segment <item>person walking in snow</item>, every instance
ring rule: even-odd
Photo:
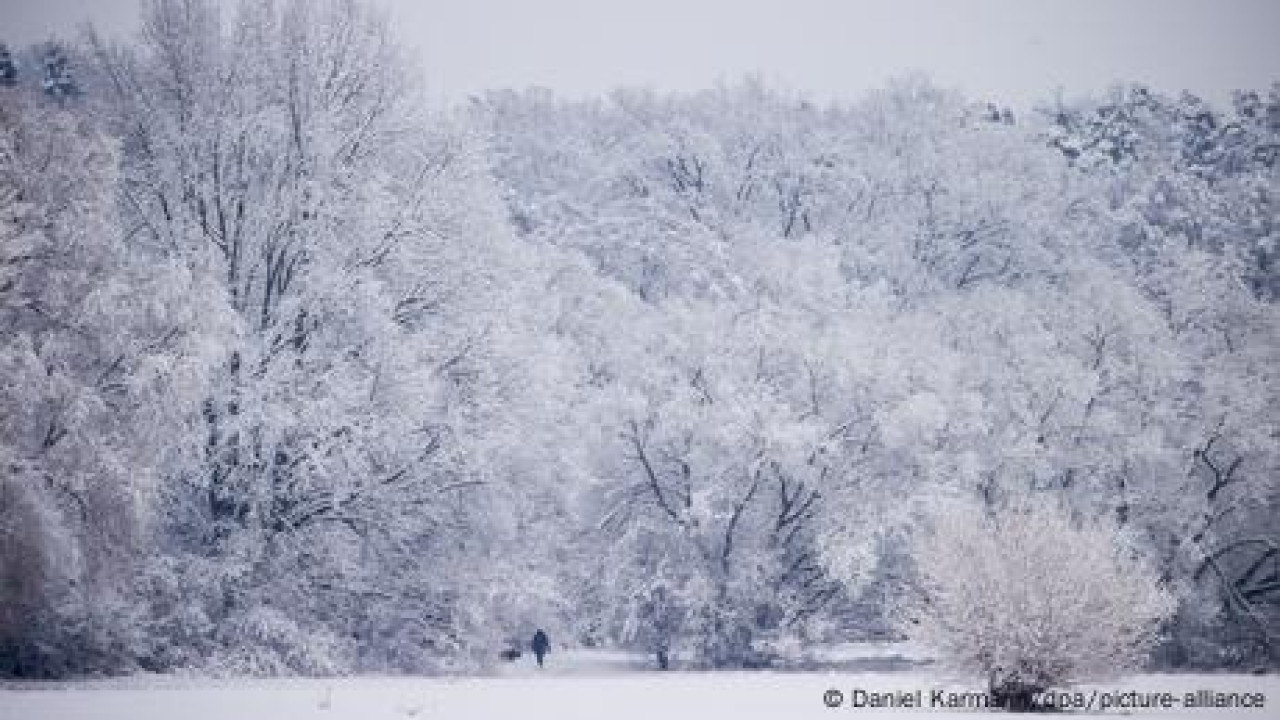
[[[538,629],[534,634],[531,645],[539,667],[543,667],[545,656],[549,650],[549,639],[546,633],[542,629]]]

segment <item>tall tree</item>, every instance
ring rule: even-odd
[[[192,616],[169,616],[174,634],[205,627],[225,662],[252,671],[370,666],[426,667],[461,649],[481,620],[467,616],[468,576],[456,568],[482,556],[487,482],[484,466],[469,456],[492,386],[503,380],[488,367],[490,324],[500,306],[504,232],[474,143],[466,134],[423,109],[383,19],[355,2],[247,4],[226,18],[216,3],[162,0],[148,5],[138,48],[98,46],[108,115],[124,142],[124,212],[139,251],[180,264],[197,282],[210,333],[221,353],[209,394],[188,412],[180,448],[165,477],[167,537],[181,559],[172,594],[202,597]]]
[[[159,466],[173,417],[164,410],[199,380],[197,367],[181,358],[191,338],[183,333],[183,304],[167,267],[144,264],[125,245],[114,202],[119,160],[114,145],[90,120],[19,88],[0,88],[0,368],[0,568],[0,673],[41,676],[112,670],[130,666],[150,651],[141,620],[144,597],[140,594]]]

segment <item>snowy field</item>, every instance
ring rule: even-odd
[[[456,720],[494,718],[577,720],[616,718],[663,720],[682,718],[793,719],[846,717],[867,714],[901,719],[982,716],[980,711],[853,709],[847,702],[854,688],[875,692],[922,691],[926,704],[932,690],[954,692],[979,689],[934,672],[832,670],[811,672],[653,672],[638,666],[644,659],[617,653],[580,651],[556,654],[547,670],[540,671],[526,659],[484,678],[408,678],[366,677],[337,679],[227,680],[140,677],[96,682],[0,685],[0,720],[311,720],[394,720],[432,718]],[[1280,676],[1206,675],[1144,675],[1097,687],[1098,691],[1170,692],[1180,696],[1202,690],[1229,693],[1261,693],[1268,704],[1262,709],[1095,711],[1080,714],[1132,715],[1147,718],[1275,718],[1280,697]],[[897,656],[875,650],[846,659],[852,668]],[[843,692],[845,702],[836,709],[826,707],[823,695],[834,688]]]

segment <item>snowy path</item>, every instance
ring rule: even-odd
[[[975,718],[976,712],[832,709],[823,705],[823,693],[835,687],[848,695],[853,688],[872,690],[961,689],[936,675],[924,673],[778,672],[660,673],[635,668],[642,659],[618,653],[582,652],[553,655],[551,667],[542,672],[527,662],[505,667],[496,677],[458,679],[373,677],[289,680],[213,680],[182,678],[138,678],[45,686],[0,686],[0,720],[373,720],[503,718],[562,720],[716,718],[805,720],[869,714],[902,720],[923,716]],[[1175,711],[1137,711],[1132,714],[1145,718],[1221,717],[1266,720],[1280,715],[1280,676],[1198,675],[1148,675],[1114,684],[1125,690],[1167,690],[1180,694],[1200,689],[1263,693],[1270,707],[1261,710]]]

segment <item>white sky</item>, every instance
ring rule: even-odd
[[[1263,88],[1280,79],[1280,0],[370,0],[388,9],[400,39],[420,53],[431,89],[446,98],[461,98],[482,88],[541,85],[572,95],[598,92],[622,84],[689,90],[754,73],[822,99],[848,98],[891,77],[919,69],[944,86],[961,88],[976,98],[994,98],[1020,106],[1051,95],[1057,87],[1071,95],[1103,89],[1115,80],[1139,80],[1166,91],[1187,88],[1215,102],[1226,102],[1233,87]],[[108,32],[129,31],[135,23],[136,0],[0,0],[0,38],[18,45],[56,33],[68,36],[79,22],[90,20]]]

